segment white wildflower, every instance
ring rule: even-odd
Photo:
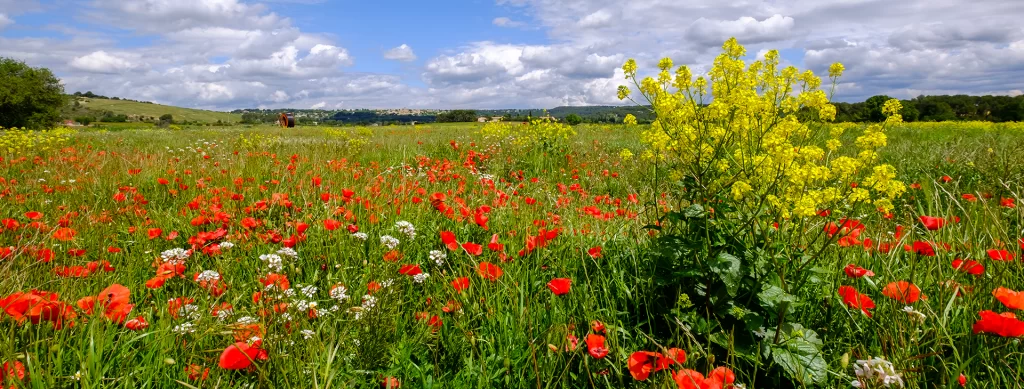
[[[222,242],[218,244],[221,249],[229,249],[235,246],[235,244],[231,242]]]
[[[347,294],[347,289],[341,285],[337,285],[330,290],[329,294],[331,298],[336,300],[340,302],[346,301],[349,297]]]
[[[914,320],[920,323],[924,322],[927,316],[923,313],[914,309],[914,307],[910,306],[906,306],[902,309]]]
[[[273,254],[263,254],[265,255],[260,255],[259,259],[265,263],[271,271],[278,272],[283,271],[283,263],[282,259],[279,255]]]
[[[307,329],[300,331],[301,336],[302,335],[304,339],[308,340],[312,338],[315,334],[315,332],[311,330]]]
[[[194,281],[201,282],[215,282],[220,280],[221,276],[218,272],[211,270],[204,270],[198,274]]]
[[[243,316],[236,320],[236,324],[246,325],[258,323],[258,319],[248,316]]]
[[[422,283],[431,275],[428,273],[419,273],[421,274],[416,274],[413,278],[414,282],[418,283]]]
[[[857,380],[852,382],[851,385],[858,388],[871,387],[896,387],[903,388],[904,384],[900,375],[896,372],[892,363],[880,357],[876,357],[868,360],[857,360],[854,367]]]
[[[288,247],[284,247],[277,251],[277,254],[281,256],[285,256],[290,257],[294,259],[298,259],[298,252],[293,249]]]
[[[174,326],[171,331],[174,333],[181,335],[189,333],[194,333],[195,329],[193,323],[187,322]]]
[[[298,285],[298,289],[300,290],[300,293],[307,297],[311,299],[317,293],[318,289],[316,286],[312,285]]]
[[[416,230],[413,224],[407,221],[398,221],[395,226],[399,231],[407,236],[409,240],[413,240],[417,236]]]
[[[429,259],[435,262],[439,266],[443,266],[447,256],[445,252],[438,250],[431,250],[429,253]]]
[[[362,241],[366,241],[368,239],[368,235],[366,233],[362,232],[359,232],[352,234],[352,236],[357,239]]]
[[[401,243],[398,239],[393,237],[389,235],[382,235],[380,239],[381,244],[387,248],[387,249],[392,250],[397,247]]]
[[[175,248],[161,252],[160,257],[165,262],[183,262],[190,256],[191,252],[187,250],[180,248]]]

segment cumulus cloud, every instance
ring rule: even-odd
[[[403,61],[404,62],[415,61],[417,58],[413,51],[411,47],[406,44],[401,45],[386,51],[384,54],[384,58],[391,60]]]
[[[134,61],[122,54],[110,53],[100,50],[80,57],[74,58],[69,64],[72,68],[86,72],[112,74],[116,74],[143,68],[145,65]]]
[[[714,45],[719,44],[732,37],[749,44],[783,40],[791,34],[794,24],[794,18],[776,14],[770,17],[760,21],[752,17],[744,16],[734,20],[712,20],[701,17],[691,24],[686,34],[687,37],[708,45]]]
[[[0,29],[2,29],[14,23],[14,21],[4,13],[0,13]]]

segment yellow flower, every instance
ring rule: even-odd
[[[631,114],[627,114],[623,120],[624,124],[631,125],[635,125],[637,124],[637,120],[635,116]]]

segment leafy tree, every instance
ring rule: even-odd
[[[566,123],[567,123],[571,125],[577,125],[581,123],[582,123],[583,119],[578,115],[574,113],[566,116],[565,119]]]
[[[87,116],[83,116],[81,117],[76,117],[73,119],[74,121],[87,126],[92,123],[96,121],[96,117]]]
[[[160,116],[159,119],[162,122],[173,123],[173,118],[172,114],[167,113]]]
[[[877,95],[869,98],[865,103],[865,110],[867,114],[867,120],[874,122],[880,122],[885,120],[885,116],[882,111],[884,103],[892,98],[885,95]]]
[[[48,69],[31,67],[22,62],[12,59],[0,57],[0,127],[16,127],[43,128],[59,122],[61,118],[61,110],[67,102],[60,80]]]
[[[441,123],[448,122],[473,122],[477,121],[477,114],[475,110],[451,110],[453,111],[444,112],[437,115],[437,122]]]

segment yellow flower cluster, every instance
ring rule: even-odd
[[[640,135],[647,148],[643,157],[667,162],[672,170],[670,177],[684,180],[688,185],[686,194],[693,201],[707,201],[728,192],[733,199],[752,208],[764,203],[772,207],[774,215],[786,218],[812,216],[822,209],[865,203],[887,210],[893,206],[891,200],[906,191],[903,184],[895,179],[895,169],[888,165],[878,165],[878,149],[886,145],[885,128],[901,123],[899,101],[885,102],[886,123],[868,127],[856,140],[856,155],[839,155],[842,145],[839,137],[857,125],[832,125],[837,110],[830,102],[830,94],[823,91],[821,79],[809,70],[801,72],[793,66],[781,67],[778,51],[768,51],[763,59],[747,64],[743,59],[747,50],[734,39],[728,39],[706,76],[694,76],[687,66],[674,67],[670,59],[659,60],[657,76],[637,80],[637,64],[631,58],[623,67],[626,77],[654,109],[657,119]],[[844,70],[837,62],[828,68],[833,90]],[[619,87],[619,99],[630,98],[632,88]]]
[[[57,127],[51,130],[33,131],[26,129],[11,128],[7,129],[0,127],[0,150],[5,150],[11,154],[22,154],[48,150],[59,147],[69,141],[71,135],[78,132],[70,127]]]
[[[488,123],[480,130],[480,134],[486,139],[500,143],[505,142],[517,147],[532,147],[555,148],[565,145],[567,141],[576,136],[575,130],[569,125],[545,119],[534,119],[527,124],[517,124],[502,122]]]

